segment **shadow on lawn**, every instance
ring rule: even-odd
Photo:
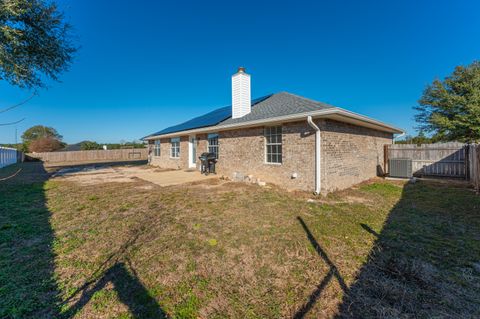
[[[168,318],[167,314],[163,311],[158,303],[141,283],[135,270],[130,263],[127,256],[128,250],[134,246],[137,240],[146,228],[142,225],[143,229],[136,230],[133,234],[116,252],[112,253],[81,287],[76,290],[63,304],[66,304],[73,299],[79,299],[61,316],[64,318],[70,318],[83,308],[92,298],[95,293],[105,288],[108,283],[112,283],[115,290],[121,302],[128,307],[133,318]],[[80,294],[80,297],[76,297]]]
[[[45,163],[49,168],[60,169],[64,169],[73,168],[77,169],[92,168],[102,168],[106,166],[110,167],[123,166],[140,166],[145,165],[149,162],[146,160],[130,160],[128,161],[96,161],[80,163],[71,163],[67,162],[59,163]]]
[[[46,201],[44,193],[44,183],[50,177],[40,162],[21,164],[22,170],[15,176],[0,183],[0,318],[23,318],[27,317],[50,318],[58,314],[58,290],[54,278],[54,255],[51,248],[54,241],[54,235],[49,223],[50,213],[46,206]],[[2,176],[11,176],[8,171],[16,169],[21,166],[13,165],[1,170]]]
[[[317,253],[330,268],[327,274],[320,283],[317,287],[311,294],[308,300],[296,313],[293,318],[298,319],[303,318],[311,309],[315,304],[317,300],[320,296],[322,292],[328,285],[332,278],[335,278],[339,283],[342,290],[346,293],[348,292],[348,288],[344,280],[340,274],[337,268],[329,258],[325,251],[321,247],[301,217],[297,217],[306,234],[308,239],[313,247]]]
[[[377,232],[367,224],[361,223],[357,226],[375,237],[375,242],[366,262],[359,271],[353,283],[348,288],[338,270],[320,246],[302,219],[297,217],[310,242],[318,254],[330,268],[323,280],[311,294],[307,302],[297,311],[294,318],[301,318],[314,313],[309,313],[331,280],[336,279],[345,293],[336,318],[388,318],[449,317],[476,318],[480,317],[480,290],[480,246],[478,242],[480,238],[480,197],[467,189],[432,183],[421,182],[414,185],[406,185],[402,190],[400,199],[391,210],[381,231]],[[375,189],[367,190],[382,196],[392,196],[387,193],[395,190],[393,185],[386,185],[385,189]]]
[[[380,232],[376,232],[370,225],[362,223],[358,226],[375,238],[375,243],[369,255],[366,263],[362,266],[348,292],[344,295],[337,318],[367,318],[476,317],[480,315],[478,304],[480,300],[479,286],[480,282],[479,269],[476,273],[472,265],[480,261],[480,248],[478,243],[480,228],[480,198],[468,189],[448,186],[435,183],[420,182],[414,185],[408,184],[403,187],[400,199],[391,210]],[[381,190],[374,191],[380,195],[389,196]]]
[[[133,318],[168,318],[167,314],[163,311],[157,302],[148,292],[139,280],[137,275],[132,267],[123,262],[117,262],[104,272],[99,280],[83,287],[81,295],[79,299],[62,317],[67,318],[71,318],[89,302],[95,293],[105,288],[108,283],[112,283],[115,290],[121,302],[128,307]]]
[[[22,163],[22,171],[15,177],[0,183],[0,318],[71,318],[89,302],[94,293],[104,288],[107,283],[112,283],[119,299],[128,307],[133,318],[167,318],[166,314],[140,281],[135,271],[124,257],[125,251],[134,244],[141,232],[137,232],[116,252],[111,254],[85,284],[81,287],[66,301],[60,301],[60,291],[55,280],[53,247],[55,242],[55,237],[49,221],[51,214],[46,206],[45,189],[49,175],[41,162]],[[74,304],[65,310],[65,304],[78,294],[82,294]]]

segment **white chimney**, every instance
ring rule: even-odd
[[[247,114],[251,112],[251,103],[250,80],[250,75],[244,72],[246,68],[240,67],[237,73],[232,76],[232,117],[233,119],[242,117]]]

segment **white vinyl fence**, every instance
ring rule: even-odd
[[[17,149],[2,147],[0,145],[0,168],[2,168],[9,165],[17,163],[19,160],[19,155],[22,153],[15,150]]]

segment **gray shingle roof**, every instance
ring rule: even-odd
[[[158,132],[145,137],[160,136],[164,134],[175,134],[191,130],[204,128],[213,129],[217,127],[242,125],[242,123],[253,122],[257,123],[279,117],[290,116],[305,113],[333,109],[344,113],[349,112],[325,103],[312,100],[286,92],[281,92],[274,94],[265,96],[252,101],[252,108],[250,113],[240,118],[232,119],[231,114],[231,106],[220,108],[186,122],[170,127]],[[371,119],[350,112],[347,116],[360,117],[360,121],[374,122],[374,125],[386,126],[391,131],[402,132],[401,130]]]
[[[209,127],[214,126],[229,118],[231,118],[232,114],[232,106],[227,106],[212,111],[208,113],[202,115],[191,119],[185,122],[172,126],[166,128],[162,130],[152,134],[146,137],[179,132],[187,130],[205,127]],[[264,100],[269,98],[271,95],[266,96],[262,97],[252,100],[251,103],[252,109],[257,104]]]
[[[231,117],[219,123],[218,125],[236,124],[239,123],[257,120],[268,119],[274,117],[285,116],[294,114],[320,110],[331,108],[334,108],[334,106],[304,98],[287,92],[281,92],[272,95],[268,98],[257,104],[253,107],[250,113],[240,118],[232,119]]]

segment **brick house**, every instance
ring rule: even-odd
[[[199,169],[200,165],[198,154],[205,152],[215,153],[218,159],[216,169],[218,174],[238,180],[248,176],[254,179],[277,184],[286,188],[326,193],[333,190],[346,188],[375,176],[383,170],[383,148],[385,144],[391,144],[394,134],[403,133],[400,129],[370,118],[337,107],[284,92],[274,94],[251,100],[250,95],[250,77],[242,67],[232,77],[232,105],[218,109],[180,124],[162,130],[145,137],[149,144],[149,164],[165,168],[182,169]]]

